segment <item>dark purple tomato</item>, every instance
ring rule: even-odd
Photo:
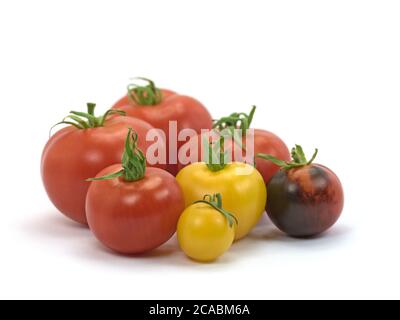
[[[340,181],[333,171],[319,164],[313,164],[305,166],[286,170],[279,170],[268,183],[268,189],[267,212],[272,221],[280,230],[293,237],[308,237],[317,235],[325,231],[335,224],[341,214],[344,204],[344,195],[342,186]]]

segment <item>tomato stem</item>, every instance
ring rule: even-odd
[[[125,148],[124,153],[122,157],[122,170],[108,175],[97,178],[91,178],[86,181],[96,181],[111,180],[119,177],[123,177],[125,181],[132,182],[140,180],[144,178],[146,170],[146,160],[145,156],[142,151],[138,148],[137,144],[138,138],[138,134],[131,128],[129,128],[127,136],[125,143]]]
[[[208,169],[214,172],[216,172],[222,170],[226,167],[226,162],[227,154],[224,150],[225,137],[222,134],[219,139],[216,143],[205,141],[205,148],[208,148],[208,160],[206,157],[205,161],[208,168]]]
[[[127,88],[128,90],[128,97],[134,102],[139,105],[147,106],[151,106],[158,105],[162,100],[162,94],[161,90],[157,88],[152,80],[142,77],[138,77],[133,80],[139,80],[144,81],[148,84],[143,86],[133,83],[129,84]]]
[[[238,221],[236,217],[231,213],[223,209],[222,204],[222,196],[220,193],[216,193],[218,194],[210,195],[208,194],[203,197],[203,200],[201,200],[194,202],[194,204],[199,203],[203,203],[208,205],[212,207],[223,215],[228,221],[230,227],[233,227],[234,224],[238,225]]]
[[[106,120],[109,116],[117,114],[125,117],[126,113],[120,110],[110,109],[103,115],[98,117],[95,116],[95,110],[96,104],[92,103],[87,103],[87,112],[70,111],[70,114],[61,121],[53,126],[50,130],[50,136],[52,130],[57,126],[63,124],[74,126],[78,129],[87,129],[92,128],[103,127]]]
[[[145,156],[141,150],[137,147],[138,135],[133,129],[129,128],[127,137],[125,145],[125,150],[122,159],[122,166],[124,170],[124,179],[127,181],[136,181],[140,180],[145,176],[146,166],[146,160]]]
[[[275,164],[280,167],[284,170],[288,170],[305,166],[312,164],[313,162],[316,158],[318,153],[318,149],[315,149],[314,153],[311,159],[309,160],[308,161],[306,157],[302,147],[299,145],[294,145],[296,146],[291,150],[292,161],[284,161],[277,158],[273,156],[268,154],[264,154],[260,153],[256,155],[256,157],[273,162]]]
[[[87,103],[87,106],[88,114],[94,116],[94,112],[96,105],[95,103]]]
[[[256,106],[252,106],[252,108],[249,114],[243,113],[233,113],[229,116],[223,117],[217,120],[214,120],[213,128],[222,131],[225,129],[241,129],[244,135],[246,132],[246,130],[250,129],[251,124],[253,120],[256,109]]]
[[[219,131],[223,135],[229,138],[233,138],[234,142],[243,150],[246,150],[245,144],[244,146],[242,142],[242,137],[246,135],[248,129],[250,129],[254,116],[256,110],[256,106],[252,106],[252,108],[249,114],[243,113],[233,113],[229,116],[223,117],[217,120],[214,120],[213,128]]]

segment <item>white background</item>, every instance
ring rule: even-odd
[[[132,1],[74,1],[0,1],[0,119],[1,145],[0,294],[0,298],[226,298],[399,298],[400,238],[399,182],[400,24],[400,3],[396,1],[249,1]],[[48,129],[71,109],[82,109],[88,101],[97,102],[102,112],[124,94],[129,77],[148,76],[160,85],[199,98],[217,118],[233,111],[248,111],[253,103],[258,106],[255,127],[268,129],[280,135],[288,144],[301,143],[310,154],[315,146],[321,150],[318,161],[332,168],[342,180],[346,194],[346,203],[342,218],[334,228],[323,236],[312,240],[297,240],[286,238],[265,221],[250,235],[214,264],[197,264],[185,258],[174,240],[144,258],[128,258],[115,255],[103,249],[87,230],[65,219],[49,202],[41,184],[39,168],[41,151],[48,137]]]

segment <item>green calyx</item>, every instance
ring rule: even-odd
[[[247,150],[246,149],[242,142],[242,137],[246,135],[247,130],[250,129],[254,116],[256,110],[256,106],[253,106],[249,114],[243,113],[233,113],[227,117],[223,117],[218,120],[214,120],[213,128],[219,131],[223,135],[227,138],[233,138],[234,142],[243,150]],[[241,135],[239,134],[241,129]]]
[[[299,145],[295,145],[291,152],[292,160],[293,161],[285,161],[278,159],[274,156],[260,153],[256,155],[256,157],[267,160],[272,162],[280,167],[284,170],[288,170],[305,166],[312,164],[316,157],[318,153],[318,149],[315,149],[315,151],[311,159],[309,160],[308,161],[306,157],[302,147]]]
[[[130,99],[134,102],[139,105],[148,106],[153,106],[159,104],[162,100],[162,94],[161,90],[156,87],[153,81],[146,78],[138,77],[133,80],[140,80],[146,82],[147,84],[143,86],[133,83],[129,84],[127,88],[128,90],[128,95]]]
[[[206,204],[210,206],[219,212],[226,218],[228,222],[230,227],[232,228],[234,224],[238,225],[238,221],[236,217],[231,213],[223,209],[222,204],[222,198],[221,194],[217,193],[219,194],[209,195],[205,195],[203,199],[198,201],[194,202],[194,204],[198,203],[202,203]]]
[[[101,177],[88,179],[87,181],[94,181],[111,180],[119,177],[123,177],[125,181],[132,182],[140,180],[144,178],[146,170],[146,160],[145,156],[141,150],[137,147],[138,136],[136,132],[129,128],[128,133],[125,144],[125,150],[122,159],[122,167],[123,169],[115,173]]]
[[[225,139],[233,139],[234,143],[238,145],[242,150],[246,151],[246,146],[242,143],[243,135],[244,137],[250,128],[253,120],[256,109],[256,106],[253,106],[249,114],[245,113],[233,113],[230,115],[213,121],[213,129],[219,133],[220,137],[219,145],[218,143],[213,146],[209,141],[204,141],[204,150],[209,150],[208,156],[205,160],[209,169],[214,172],[219,171],[225,168],[227,160],[227,154],[224,150],[224,143]]]
[[[71,125],[79,129],[87,129],[92,128],[103,127],[106,120],[109,116],[117,114],[125,117],[126,113],[120,110],[110,109],[102,116],[96,117],[94,112],[95,110],[96,104],[92,103],[87,103],[87,112],[70,111],[72,112],[60,122],[53,126],[52,129],[56,126],[63,124]]]
[[[214,120],[213,128],[222,131],[225,129],[231,129],[229,130],[239,129],[243,130],[243,134],[249,129],[253,120],[256,109],[256,106],[253,106],[249,114],[243,113],[233,113],[227,117],[223,117],[218,120]]]
[[[221,134],[219,141],[215,143],[207,141],[206,139],[202,142],[204,142],[204,150],[208,150],[208,155],[206,151],[205,153],[205,162],[209,170],[215,172],[222,170],[226,167],[227,163],[227,154],[224,150],[225,137]]]

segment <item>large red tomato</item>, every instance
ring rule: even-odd
[[[128,93],[115,104],[113,108],[125,111],[127,115],[144,120],[149,123],[154,127],[162,130],[165,134],[167,142],[167,151],[171,144],[169,137],[170,133],[169,128],[170,121],[177,121],[177,133],[184,129],[192,129],[196,133],[200,133],[202,129],[212,129],[212,117],[206,108],[198,101],[192,97],[181,95],[169,90],[156,88],[152,81],[145,79],[149,84],[143,87],[137,86],[133,86],[129,87]],[[168,151],[167,156],[167,170],[175,176],[178,171],[178,164],[170,157]],[[177,151],[186,141],[177,141]],[[176,141],[176,136],[172,139]],[[175,149],[173,144],[171,149]]]
[[[97,181],[92,182],[87,195],[86,207],[88,222],[91,229],[100,242],[111,249],[124,254],[136,254],[146,252],[159,246],[172,237],[176,230],[179,218],[185,207],[183,194],[175,178],[169,172],[156,168],[146,168],[144,155],[136,146],[137,137],[129,135],[122,165],[113,165],[100,172],[97,176]]]
[[[290,154],[285,142],[276,135],[268,131],[259,129],[249,130],[251,122],[255,109],[254,107],[250,115],[234,113],[228,117],[221,118],[221,121],[216,121],[215,130],[227,129],[232,126],[243,129],[243,133],[247,134],[249,141],[254,141],[254,156],[260,153],[269,154],[279,159],[290,161]],[[202,159],[202,148],[204,148],[204,138],[209,138],[205,135],[198,135],[191,138],[185,145],[181,147],[181,154],[186,156],[191,163],[203,161],[207,159]],[[230,152],[232,161],[239,161],[246,158],[246,150],[249,146],[246,145],[246,137],[244,134],[241,139],[243,150],[240,149],[240,146],[234,138],[226,139],[224,145],[225,151]],[[279,169],[277,165],[271,162],[256,158],[256,167],[263,177],[266,184],[271,178]],[[241,160],[234,155],[238,149],[242,152],[242,156]],[[178,166],[179,170],[189,164],[180,162]],[[211,138],[216,137],[211,134]]]
[[[101,170],[110,165],[120,162],[124,149],[124,144],[127,128],[134,128],[142,138],[140,144],[142,150],[147,150],[150,143],[146,142],[145,136],[152,126],[142,120],[120,116],[110,119],[88,117],[89,113],[84,115],[92,120],[77,119],[76,114],[72,115],[74,119],[80,121],[59,131],[51,137],[44,149],[41,162],[41,172],[44,185],[50,199],[60,212],[68,217],[82,224],[87,224],[85,209],[85,200],[87,191],[90,183],[85,180],[94,176]]]

